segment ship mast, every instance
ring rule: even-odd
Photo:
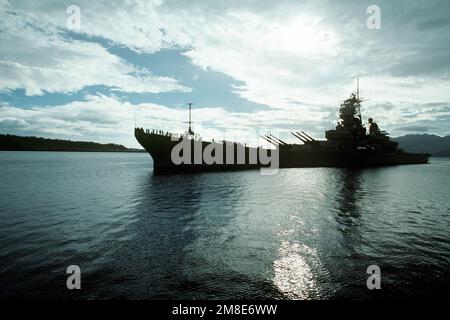
[[[359,76],[357,76],[357,96],[356,96],[359,101]]]
[[[191,125],[192,123],[191,118],[191,114],[192,104],[194,104],[190,102],[188,103],[189,107],[189,118],[188,125],[189,123],[188,133],[189,135],[193,135],[195,133],[192,130]]]
[[[360,108],[361,104],[360,95],[359,80],[359,76],[357,76],[357,84],[356,101],[357,99],[356,107],[357,115],[361,122],[362,122],[362,117]]]

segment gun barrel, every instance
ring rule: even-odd
[[[301,137],[297,135],[293,132],[290,133],[296,137],[296,138],[300,140],[304,143],[306,144],[308,141]]]
[[[265,136],[260,135],[261,138],[267,142],[271,143],[272,145],[273,143],[271,141],[264,137]]]
[[[275,139],[269,135],[265,135],[265,137],[277,145],[281,144]]]
[[[278,142],[283,145],[286,145],[287,143],[276,137],[271,134],[268,135],[274,140]]]
[[[311,141],[315,141],[316,140],[304,132],[303,131],[301,132],[305,135],[304,136],[308,137]]]
[[[264,139],[266,141],[276,146],[278,146],[278,144],[272,141],[266,137],[261,135],[259,136]]]
[[[311,140],[307,138],[307,137],[302,134],[298,132],[295,133],[300,136],[304,139],[309,142],[311,142]]]

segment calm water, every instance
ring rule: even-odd
[[[146,154],[95,153],[0,152],[0,297],[48,298],[67,299],[78,298],[183,299],[248,298],[331,299],[400,298],[443,294],[450,289],[450,159],[432,159],[433,164],[359,170],[349,170],[328,168],[286,169],[273,176],[261,176],[258,171],[188,175],[154,176],[151,169],[151,158]],[[82,290],[66,290],[66,267],[73,264],[80,266],[82,274]],[[381,290],[368,290],[366,268],[374,263],[381,268]]]

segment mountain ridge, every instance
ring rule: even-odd
[[[392,140],[397,141],[400,147],[409,152],[418,153],[428,153],[433,156],[450,157],[450,136],[446,136],[442,137],[437,135],[431,134],[409,134],[400,137],[392,138]]]

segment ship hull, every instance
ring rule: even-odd
[[[360,167],[383,166],[395,165],[418,164],[425,164],[429,162],[429,154],[416,154],[403,152],[387,153],[381,153],[364,150],[345,151],[331,150],[299,151],[280,150],[280,168],[299,167]]]
[[[330,148],[319,148],[313,149],[303,145],[292,144],[294,145],[282,146],[278,149],[279,155],[279,161],[275,167],[280,168],[319,167],[367,167],[414,164],[425,164],[429,162],[430,155],[426,154],[418,154],[403,152],[383,153],[367,150],[338,150]],[[233,146],[234,156],[231,163],[225,161],[227,149],[224,144],[223,151],[223,163],[207,164],[203,161],[195,163],[193,156],[189,163],[174,164],[171,157],[173,148],[182,140],[173,139],[168,135],[145,132],[143,129],[135,129],[135,136],[137,140],[147,152],[152,156],[155,173],[192,172],[249,170],[272,166],[260,158],[260,152],[259,148],[243,146],[241,150],[245,152],[244,161],[238,161],[236,144]],[[211,142],[200,142],[203,150]],[[266,149],[262,149],[270,155],[274,150]],[[249,156],[252,154],[256,155],[257,158]]]

